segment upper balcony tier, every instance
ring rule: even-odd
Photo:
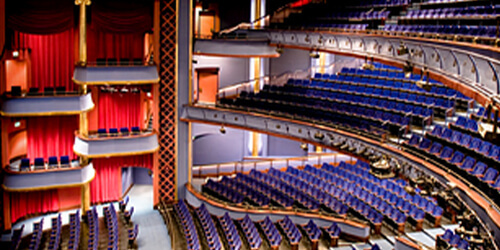
[[[130,155],[137,155],[155,152],[159,148],[157,132],[150,132],[132,133],[125,136],[120,135],[101,137],[89,136],[91,137],[84,137],[78,134],[75,138],[75,143],[73,147],[74,152],[78,155],[93,158]]]
[[[94,108],[94,104],[90,93],[83,95],[74,94],[68,95],[33,95],[7,96],[7,97],[2,104],[0,112],[2,116],[16,117],[37,116],[68,115],[77,114],[88,111]]]
[[[153,65],[150,66],[98,66],[80,67],[76,67],[74,71],[73,80],[76,84],[83,85],[106,85],[147,84],[159,83],[159,77],[157,67]]]

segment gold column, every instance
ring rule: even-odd
[[[79,5],[80,6],[79,19],[79,63],[81,66],[85,66],[87,62],[87,54],[86,33],[86,6],[88,6],[91,4],[91,0],[75,0],[75,5]]]
[[[90,190],[89,183],[86,183],[81,186],[81,208],[83,213],[84,213],[90,209]],[[89,160],[87,157],[81,156],[80,159],[80,164],[81,166],[85,166],[89,164]]]
[[[325,72],[326,57],[326,53],[320,52],[319,53],[319,73],[324,74]],[[321,153],[323,152],[322,147],[318,146],[316,146],[316,153]]]

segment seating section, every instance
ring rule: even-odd
[[[60,248],[61,236],[61,226],[62,228],[61,214],[57,214],[59,215],[55,218],[52,218],[52,225],[51,229],[50,234],[48,249],[51,250],[57,250]]]
[[[298,228],[288,216],[285,216],[282,220],[278,220],[277,222],[281,229],[284,234],[290,243],[293,249],[295,245],[297,247],[302,238],[302,234]]]
[[[99,221],[98,214],[96,208],[97,207],[94,207],[86,212],[88,228],[89,229],[88,236],[88,240],[87,249],[97,250],[99,246]]]
[[[478,138],[473,138],[466,134],[460,134],[459,132],[453,131],[447,128],[439,128],[437,125],[430,134],[425,135],[430,138],[423,138],[417,135],[412,135],[409,141],[405,142],[408,148],[427,155],[437,162],[459,174],[471,183],[473,183],[496,201],[500,196],[500,179],[498,166],[498,157],[500,150],[498,146],[485,142]],[[444,146],[440,151],[430,155],[430,150],[437,144],[442,144],[439,142],[447,143],[448,146]],[[446,139],[451,137],[451,140]],[[451,149],[456,147],[456,150]]]
[[[59,162],[57,157],[55,156],[51,156],[46,160],[48,161],[43,160],[45,159],[40,157],[34,159],[33,166],[32,166],[29,158],[25,158],[21,159],[19,167],[20,172],[21,171],[43,170],[52,169],[63,168],[67,168],[71,167],[71,163],[69,157],[70,156],[60,156],[59,160]]]
[[[461,234],[456,234],[448,228],[443,235],[438,235],[437,237],[436,244],[436,248],[441,249],[448,249],[452,248],[456,249],[465,250],[469,249],[469,243],[466,239],[462,239],[460,235]]]
[[[117,214],[113,205],[114,204],[110,204],[110,205],[103,208],[103,212],[106,225],[106,226],[108,230],[108,249],[110,249],[117,250],[119,245],[119,236],[118,223]]]
[[[483,121],[487,121],[485,120],[488,119],[487,114],[487,110],[483,107],[479,107],[476,113],[471,114],[471,118],[477,121],[483,119]],[[490,112],[490,115],[489,120],[494,122],[495,116],[494,112]],[[498,120],[500,123],[500,117],[499,115]]]
[[[254,250],[259,249],[262,244],[262,240],[257,229],[255,225],[248,215],[244,215],[246,216],[238,221],[241,228],[244,234],[243,234],[247,241],[250,249]]]
[[[195,213],[200,222],[202,228],[207,242],[209,250],[210,249],[221,249],[221,242],[214,223],[204,204],[201,205],[201,206],[195,209]]]
[[[416,230],[421,230],[425,219],[439,226],[443,210],[434,199],[423,197],[418,194],[412,195],[408,194],[404,188],[407,184],[402,180],[381,180],[370,174],[368,164],[359,161],[353,166],[342,161],[337,167],[324,163],[320,169],[307,165],[301,170],[289,166],[285,172],[272,168],[265,173],[253,170],[247,175],[239,173],[233,178],[225,177],[218,183],[227,182],[245,183],[249,188],[259,192],[263,190],[270,196],[271,204],[283,204],[282,197],[288,197],[292,198],[287,205],[310,211],[334,212],[344,217],[349,209],[356,215],[370,222],[374,228],[375,232],[379,232],[383,220],[403,233],[406,221],[414,225]]]
[[[450,124],[450,127],[454,129],[462,131],[462,132],[470,134],[476,136],[480,136],[478,130],[478,125],[476,121],[462,116],[459,116],[455,122]]]
[[[486,6],[455,7],[457,8],[437,8],[413,10],[409,10],[405,16],[401,17],[403,19],[408,19],[412,20],[419,19],[460,19],[464,18],[471,19],[476,19],[495,18],[500,15],[500,6],[484,5]]]
[[[228,247],[225,249],[240,249],[242,246],[242,242],[237,230],[237,229],[232,219],[227,212],[222,216],[217,218],[222,229]]]
[[[240,194],[244,194],[245,201],[250,204],[253,205],[260,207],[265,208],[269,205],[270,200],[268,197],[261,193],[243,184],[235,179],[224,176],[221,181],[220,183],[225,186],[229,189],[231,189]]]
[[[119,129],[115,128],[109,128],[109,130],[108,130],[105,128],[99,128],[97,131],[97,136],[100,137],[104,137],[123,136],[127,136],[131,134],[137,134],[141,132],[141,130],[139,127],[135,126],[130,128],[126,127],[123,127]]]
[[[11,89],[10,94],[12,97],[29,96],[42,96],[40,95],[46,96],[63,95],[72,94],[76,94],[76,92],[67,90],[66,86],[46,87],[44,87],[42,92],[40,92],[40,89],[36,87],[32,87],[25,91],[22,90],[21,86],[11,86]]]
[[[18,229],[13,230],[13,236],[12,234],[11,244],[9,249],[11,250],[15,250],[19,249],[20,244],[21,242],[22,236],[24,229],[24,224]]]
[[[272,250],[273,249],[278,249],[281,244],[282,238],[278,230],[268,216],[263,220],[258,222],[259,225],[269,244]]]
[[[138,228],[138,224],[135,224],[133,227],[128,229],[128,242],[129,248],[133,247],[135,241],[138,235],[139,230]]]
[[[242,204],[244,199],[244,196],[239,193],[231,188],[229,188],[218,182],[216,182],[211,179],[209,179],[206,183],[202,185],[202,191],[212,195],[213,196],[232,203],[237,204]]]
[[[310,241],[311,241],[312,249],[318,249],[318,241],[321,239],[322,233],[321,229],[314,223],[315,222],[311,220],[306,224],[301,226],[305,232],[305,234]]]
[[[195,225],[193,219],[192,215],[190,214],[189,210],[184,201],[180,200],[177,204],[174,205],[174,209],[178,219],[183,231],[187,245],[187,249],[192,250],[201,250],[200,243]]]
[[[33,228],[31,237],[28,249],[31,250],[35,250],[39,249],[39,248],[43,234],[43,224],[44,220],[43,218],[38,222],[33,223]]]
[[[81,222],[80,217],[80,210],[77,210],[77,212],[72,214],[70,214],[70,229],[68,245],[68,249],[71,250],[77,250],[79,245],[80,239]]]
[[[339,226],[338,226],[336,222],[332,222],[331,226],[323,228],[322,229],[330,239],[330,247],[336,247],[338,244],[338,240],[340,236],[341,232],[341,230]]]

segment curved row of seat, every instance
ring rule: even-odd
[[[268,216],[267,215],[264,220],[257,222],[265,236],[272,250],[273,249],[278,249],[281,244],[282,240],[282,238],[278,230],[274,224]]]
[[[28,248],[30,250],[35,250],[39,249],[43,233],[43,228],[44,218],[43,218],[38,222],[33,223],[33,232],[31,236],[30,242]]]
[[[322,233],[321,229],[311,220],[306,224],[301,226],[305,232],[305,234],[310,241],[312,246],[311,249],[315,250],[318,249],[318,241],[321,239]]]
[[[22,235],[24,230],[25,225],[24,224],[18,229],[13,230],[13,232],[11,240],[11,244],[9,249],[12,250],[17,250],[19,247],[22,239]]]
[[[248,243],[250,249],[254,250],[259,249],[262,244],[262,240],[260,236],[258,231],[253,222],[247,214],[242,219],[238,220],[240,226]]]
[[[118,250],[119,248],[119,236],[118,223],[117,214],[113,204],[108,205],[110,206],[103,207],[103,212],[104,216],[105,224],[108,230],[108,244],[107,246],[108,250]]]
[[[71,250],[77,250],[79,246],[80,238],[81,223],[80,214],[80,210],[77,210],[77,212],[72,214],[70,214],[70,228],[68,245],[68,249]]]
[[[442,36],[453,36],[449,38],[452,38],[456,36],[473,37],[480,37],[493,39],[498,37],[497,32],[497,26],[482,26],[460,25],[398,25],[392,24],[384,26],[384,31],[388,33],[402,34],[414,33],[414,35]]]
[[[331,195],[330,192],[331,187],[328,186],[325,181],[319,180],[315,180],[315,182],[311,184],[310,182],[302,180],[292,175],[287,172],[283,172],[272,168],[268,170],[268,174],[272,176],[282,180],[293,187],[312,197],[317,200],[319,204],[323,206],[322,208],[335,213],[343,217],[347,215],[348,207]]]
[[[455,234],[449,229],[447,229],[443,235],[438,235],[437,238],[436,243],[436,247],[440,249],[447,249],[452,248],[462,250],[468,250],[469,248],[469,243],[466,239],[462,239],[460,235],[459,234]]]
[[[222,248],[222,245],[216,228],[214,222],[204,204],[203,204],[197,208],[194,209],[194,211],[197,216],[198,220],[199,220],[205,236],[208,246],[209,249],[217,250]]]
[[[183,200],[179,200],[173,207],[182,227],[183,234],[184,234],[187,245],[188,250],[201,250],[198,234],[192,216]]]
[[[226,176],[223,176],[222,180],[220,182],[221,184],[226,186],[226,187],[234,190],[239,193],[243,195],[250,204],[255,205],[259,207],[265,208],[269,205],[270,201],[268,197],[259,192],[254,190],[255,189],[250,188],[244,184],[237,182],[234,178],[230,178]]]
[[[458,150],[454,150],[448,146],[443,146],[440,142],[434,141],[428,138],[423,138],[415,134],[404,144],[411,149],[415,150],[424,154],[456,172],[471,183],[473,183],[485,193],[491,197],[495,202],[499,203],[500,193],[500,178],[497,165],[490,166],[483,162],[478,160],[473,157]],[[489,150],[496,152],[500,149],[496,147]]]
[[[88,235],[87,249],[97,250],[99,246],[99,222],[97,210],[95,206],[91,209],[90,209],[86,212],[88,228],[89,228]]]
[[[298,228],[287,215],[282,220],[278,220],[277,222],[280,227],[284,233],[284,234],[290,243],[292,247],[292,249],[299,244],[302,238],[302,235]]]
[[[269,197],[272,202],[277,205],[286,208],[292,208],[294,201],[292,198],[271,186],[256,179],[247,175],[241,174],[243,173],[238,173],[235,178],[236,181],[245,185]]]
[[[234,190],[231,188],[229,188],[218,182],[216,182],[211,179],[209,179],[206,183],[202,185],[202,191],[208,193],[213,196],[217,197],[229,202],[236,204],[242,204],[244,200],[245,197],[238,192]]]
[[[418,9],[413,10],[409,10],[406,14],[407,15],[399,18],[403,19],[430,19],[434,20],[439,19],[479,19],[495,18],[500,15],[500,6],[486,5],[482,6],[470,6],[466,7],[444,8]]]
[[[242,242],[237,230],[237,229],[233,221],[227,212],[222,216],[218,218],[219,223],[222,227],[224,236],[227,243],[228,248],[226,249],[235,250],[239,250],[242,246]]]
[[[456,130],[460,130],[466,133],[468,133],[475,136],[480,136],[479,132],[479,128],[478,124],[475,120],[467,118],[463,116],[458,116],[457,120],[454,123],[450,123],[450,127],[451,127]]]
[[[52,218],[52,224],[49,239],[49,244],[48,249],[51,250],[58,250],[60,246],[61,240],[61,235],[62,225],[61,214],[57,214],[59,215],[55,218]]]

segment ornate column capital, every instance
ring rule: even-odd
[[[91,0],[75,0],[75,5],[82,5],[84,4],[88,6],[91,5]]]

